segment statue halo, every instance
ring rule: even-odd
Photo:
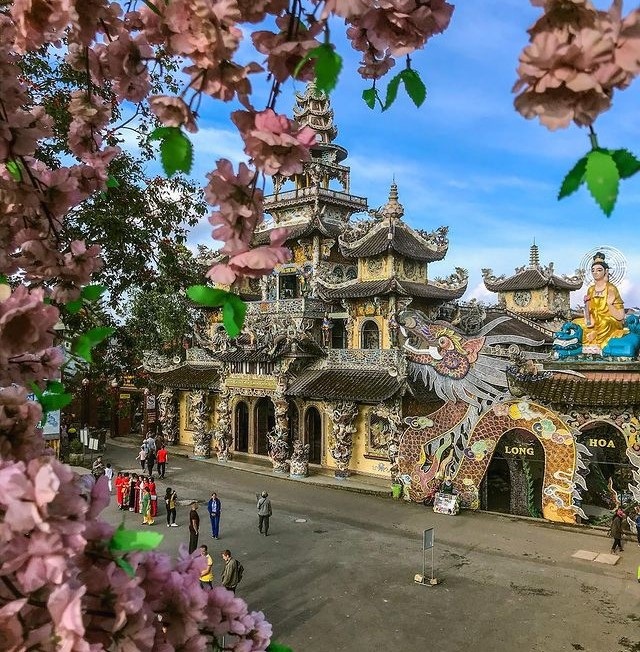
[[[583,272],[586,279],[593,284],[593,278],[591,273],[591,269],[594,255],[599,252],[605,254],[606,261],[609,266],[609,279],[612,284],[619,285],[626,276],[627,265],[627,261],[623,253],[616,248],[608,245],[601,245],[590,250],[583,255],[579,267]]]

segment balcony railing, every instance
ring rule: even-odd
[[[268,195],[264,197],[264,202],[265,206],[278,202],[317,197],[327,199],[332,199],[345,202],[359,207],[365,211],[367,207],[367,200],[361,197],[355,196],[345,192],[314,186],[281,192],[277,194]]]
[[[327,309],[327,305],[319,299],[307,297],[300,297],[302,298],[284,299],[270,301],[248,302],[247,307],[247,312],[250,315],[263,314],[282,314],[300,317],[321,319]]]
[[[328,361],[331,366],[373,366],[383,368],[393,368],[398,369],[402,367],[404,359],[401,350],[397,349],[328,349]]]

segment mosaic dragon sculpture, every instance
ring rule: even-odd
[[[405,338],[403,346],[408,362],[408,373],[445,401],[443,406],[427,416],[406,418],[407,427],[400,442],[398,457],[399,475],[411,500],[421,502],[433,496],[446,476],[451,478],[464,506],[474,509],[479,508],[479,489],[498,441],[505,432],[515,429],[527,430],[537,437],[542,445],[547,462],[543,482],[543,516],[552,520],[573,522],[580,509],[573,502],[579,495],[575,482],[583,486],[584,480],[575,472],[580,465],[574,439],[568,427],[556,415],[545,408],[510,396],[505,372],[515,354],[519,354],[530,360],[545,358],[548,354],[532,351],[520,352],[520,345],[535,348],[542,343],[523,336],[492,334],[495,328],[511,318],[507,316],[497,317],[472,336],[465,335],[446,322],[431,321],[420,311],[406,310],[398,314],[398,323]]]

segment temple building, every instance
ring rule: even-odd
[[[272,229],[286,226],[293,259],[262,279],[247,280],[236,290],[248,304],[243,332],[230,340],[218,309],[204,309],[192,336],[194,346],[172,359],[150,354],[144,364],[156,391],[159,421],[167,442],[193,446],[194,456],[270,463],[277,474],[333,473],[342,479],[357,474],[386,478],[406,500],[430,503],[445,480],[465,506],[572,523],[610,518],[610,509],[640,503],[640,316],[626,314],[603,251],[594,255],[585,307],[575,319],[570,307],[570,293],[581,288],[584,274],[562,275],[540,264],[538,246],[532,245],[528,263],[508,278],[483,269],[485,287],[497,295],[496,306],[458,303],[467,288],[467,271],[459,268],[443,279],[432,271],[445,259],[449,244],[446,226],[427,232],[412,228],[406,220],[397,184],[393,180],[385,205],[371,211],[365,198],[351,194],[347,152],[335,142],[337,131],[328,99],[311,85],[296,97],[296,120],[317,130],[317,141],[300,175],[273,177],[273,194],[265,198],[266,221],[254,237],[257,245],[268,241]]]
[[[404,415],[419,411],[407,380],[404,353],[399,344],[398,313],[410,306],[432,315],[442,303],[458,300],[467,288],[467,272],[460,268],[444,279],[434,275],[431,266],[444,260],[448,249],[447,227],[440,227],[431,232],[414,229],[405,220],[397,184],[392,182],[386,204],[375,210],[368,210],[367,199],[350,194],[350,169],[343,164],[348,152],[335,142],[337,131],[328,99],[311,85],[296,97],[295,115],[300,124],[314,127],[318,139],[301,173],[287,178],[277,175],[273,179],[274,194],[265,197],[265,211],[271,217],[256,235],[256,244],[267,242],[272,228],[288,227],[287,245],[294,254],[290,263],[278,266],[269,277],[245,282],[238,292],[248,303],[244,330],[231,341],[222,327],[220,311],[203,309],[203,318],[194,335],[195,347],[186,351],[186,360],[150,356],[145,364],[150,377],[159,388],[159,414],[168,440],[193,445],[195,455],[271,460],[275,471],[305,474],[307,463],[342,477],[358,473],[390,477],[389,447],[396,447]]]

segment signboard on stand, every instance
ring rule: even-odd
[[[459,499],[458,495],[439,492],[435,494],[433,512],[450,515],[455,515],[459,513]]]

